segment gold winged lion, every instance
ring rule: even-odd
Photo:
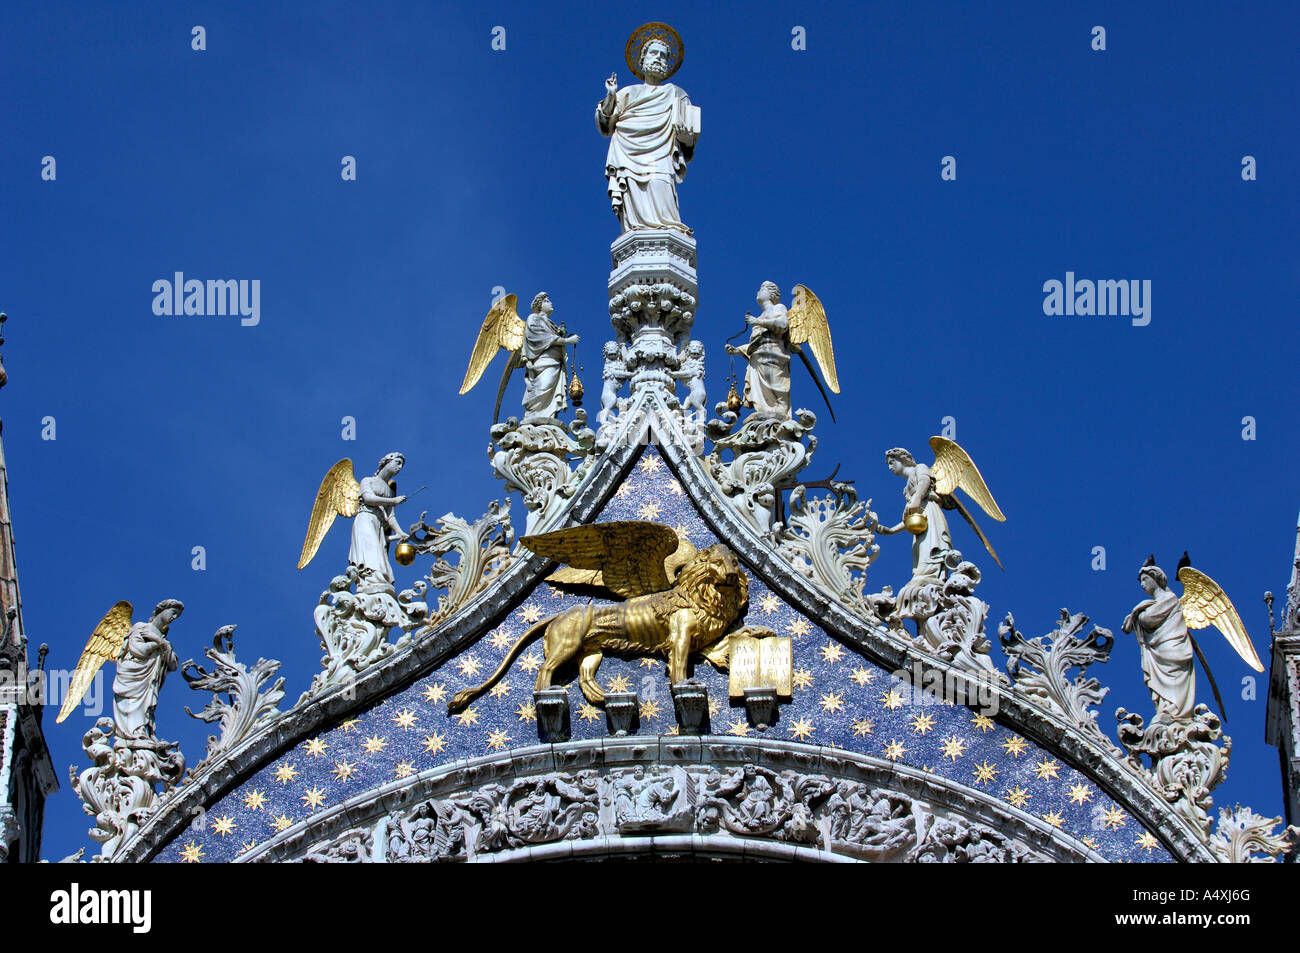
[[[574,606],[532,625],[509,650],[498,668],[485,683],[455,695],[448,706],[451,714],[462,710],[499,681],[525,647],[542,635],[545,655],[536,677],[536,690],[549,689],[558,668],[573,659],[579,661],[579,686],[591,704],[602,704],[605,696],[595,677],[605,652],[644,656],[666,656],[669,680],[674,685],[686,680],[688,657],[697,652],[719,667],[726,666],[729,630],[748,611],[748,580],[734,552],[721,543],[699,550],[668,527],[649,522],[621,521],[579,526],[520,539],[532,551],[567,565],[548,580],[561,588],[582,590],[624,601]]]

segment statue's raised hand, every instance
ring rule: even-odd
[[[606,95],[611,97],[617,93],[618,87],[617,73],[615,72],[610,75],[605,81]]]

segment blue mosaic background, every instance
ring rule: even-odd
[[[768,736],[842,748],[919,768],[993,795],[1082,839],[1113,861],[1169,862],[1173,859],[1155,838],[1084,776],[1029,740],[964,707],[913,700],[912,688],[833,638],[787,604],[751,572],[748,623],[766,626],[794,639],[795,694]],[[311,813],[353,797],[374,786],[457,760],[539,743],[531,696],[535,672],[543,657],[540,640],[528,649],[495,687],[459,716],[447,716],[447,700],[457,691],[483,681],[530,623],[586,599],[566,595],[542,582],[510,616],[467,651],[421,681],[297,747],[263,769],[208,811],[201,830],[192,828],[158,855],[161,861],[219,862],[231,860]],[[656,449],[649,447],[599,517],[600,521],[643,519],[671,525],[701,548],[717,541]],[[640,734],[676,734],[664,660],[628,660],[606,657],[597,677],[606,690],[635,690],[640,697]],[[701,661],[693,673],[709,687],[712,733],[754,737],[742,708],[728,705],[727,677]],[[587,704],[573,679],[570,685],[573,739],[597,738],[605,734],[604,712]]]

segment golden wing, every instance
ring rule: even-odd
[[[935,490],[940,495],[949,496],[958,488],[963,490],[992,518],[1000,522],[1006,519],[984,481],[979,469],[963,448],[954,441],[940,436],[932,436],[929,441],[936,458],[931,469],[936,482]]]
[[[795,284],[793,301],[787,312],[789,341],[793,344],[808,342],[830,390],[838,395],[839,387],[831,336],[825,310],[820,301],[812,291],[805,286]]]
[[[1177,572],[1177,579],[1185,586],[1181,600],[1185,622],[1189,629],[1201,629],[1213,624],[1224,635],[1230,645],[1248,665],[1258,672],[1264,672],[1264,668],[1244,626],[1232,602],[1222,588],[1212,579],[1203,573],[1189,566],[1185,566]]]
[[[333,465],[325,476],[317,493],[310,518],[307,532],[297,568],[301,570],[311,562],[324,538],[337,516],[354,517],[359,510],[360,486],[354,476],[352,461],[346,458]]]
[[[617,595],[628,598],[669,589],[670,584],[664,565],[665,558],[675,552],[679,544],[677,535],[671,528],[654,523],[637,521],[618,521],[577,526],[539,535],[521,537],[520,542],[531,551],[579,570],[599,570],[602,584]]]
[[[469,363],[459,394],[463,395],[475,386],[500,348],[514,353],[522,347],[525,325],[517,314],[517,295],[508,294],[494,303],[483,323],[471,355]]]
[[[131,630],[132,604],[126,601],[120,601],[112,607],[95,628],[82,653],[73,674],[70,685],[56,720],[56,724],[63,722],[81,701],[98,671],[106,662],[119,660]]]

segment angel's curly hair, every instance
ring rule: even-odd
[[[916,461],[912,454],[907,450],[901,447],[897,447],[888,450],[885,455],[887,463],[892,460],[897,459],[905,466],[916,466]]]

